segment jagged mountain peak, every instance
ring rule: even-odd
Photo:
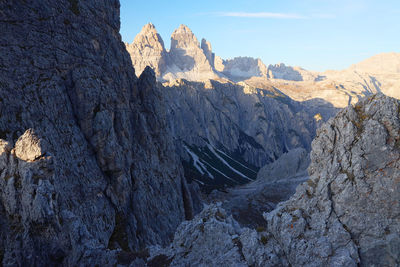
[[[156,28],[154,24],[150,22],[148,23],[142,27],[142,32],[144,31],[148,32],[146,31],[156,31]]]
[[[184,24],[180,24],[180,26],[174,31],[177,32],[183,32],[192,33],[191,29],[186,25]]]
[[[171,38],[171,50],[179,48],[196,47],[200,47],[199,41],[191,30],[190,28],[185,25],[182,24],[172,33]]]
[[[161,37],[158,33],[155,26],[151,23],[147,23],[149,24],[144,25],[142,29],[139,34],[137,34],[132,44],[132,45],[136,45],[140,47],[145,46],[154,46],[155,44],[155,48],[162,49],[164,50],[164,43]]]
[[[164,72],[166,67],[166,51],[162,37],[158,33],[154,24],[149,23],[144,26],[139,34],[135,38],[132,44],[127,44],[126,47],[131,57],[131,60],[135,69],[136,75],[139,76],[146,67],[146,66],[150,66],[154,71],[157,77],[161,77],[162,72]]]

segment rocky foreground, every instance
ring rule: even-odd
[[[52,266],[56,265],[73,266],[116,265],[120,251],[136,251],[152,244],[168,244],[176,228],[185,218],[190,219],[193,214],[191,194],[186,184],[180,162],[175,155],[171,137],[167,129],[163,101],[156,87],[154,75],[151,69],[146,69],[138,79],[135,75],[131,61],[119,34],[119,1],[83,1],[75,0],[53,1],[25,1],[0,2],[0,190],[0,260],[4,266]]]
[[[311,163],[309,169],[310,179],[298,187],[295,194],[287,201],[282,203],[274,210],[264,215],[267,225],[256,229],[243,228],[219,205],[210,205],[191,221],[183,223],[178,229],[172,244],[164,250],[156,250],[154,259],[162,255],[174,266],[202,265],[209,266],[336,266],[399,266],[400,260],[400,101],[381,95],[376,95],[365,99],[355,106],[349,106],[320,128],[312,144]]]

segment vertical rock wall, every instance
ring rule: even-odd
[[[38,265],[91,263],[112,264],[115,248],[127,251],[137,250],[149,244],[164,243],[168,241],[179,223],[185,218],[185,211],[190,214],[190,198],[180,165],[173,152],[170,137],[166,129],[165,113],[161,97],[156,89],[154,73],[148,68],[137,80],[132,64],[119,35],[119,1],[46,0],[34,1],[0,1],[0,151],[0,233],[1,237],[0,254],[4,265]]]

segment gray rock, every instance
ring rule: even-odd
[[[193,220],[182,224],[175,235],[173,244],[164,250],[177,267],[190,263],[236,266],[248,265],[263,266],[398,266],[400,262],[400,219],[400,206],[398,201],[400,196],[399,178],[400,150],[400,101],[379,94],[364,99],[354,107],[350,106],[331,119],[320,128],[312,144],[311,163],[309,169],[310,179],[298,187],[295,194],[287,201],[279,204],[275,210],[263,214],[268,226],[254,230],[238,227],[236,222],[217,204],[208,206]],[[240,242],[234,243],[235,237],[239,237]],[[199,253],[204,257],[200,260]]]
[[[139,34],[135,38],[132,44],[126,44],[126,48],[129,53],[131,57],[132,63],[135,69],[136,74],[139,75],[143,72],[146,66],[150,66],[155,72],[157,78],[161,78],[161,74],[165,72],[168,59],[168,55],[161,37],[157,32],[153,24],[149,23],[144,26]]]
[[[51,1],[43,0],[38,1],[15,1],[11,4],[4,1],[0,3],[0,114],[0,141],[2,153],[0,157],[0,258],[4,266],[52,266],[56,265],[75,266],[99,265],[104,266],[117,264],[120,251],[130,252],[139,250],[150,244],[167,244],[180,222],[193,213],[191,200],[179,161],[175,155],[172,139],[168,132],[162,97],[155,85],[154,72],[146,69],[138,80],[135,76],[131,61],[119,34],[119,1]]]
[[[330,120],[318,130],[316,139],[312,143],[311,163],[309,170],[311,178],[298,188],[295,195],[272,212],[265,215],[268,225],[268,229],[282,246],[291,265],[314,265],[353,266],[360,264],[364,266],[394,266],[399,264],[400,250],[396,250],[400,228],[400,206],[398,202],[400,195],[400,189],[398,185],[400,154],[398,143],[399,137],[399,101],[379,94],[362,100],[354,107],[350,106],[339,113],[335,118]]]
[[[223,266],[287,266],[287,263],[283,256],[283,251],[279,249],[279,245],[272,240],[271,241],[275,246],[266,247],[263,245],[270,236],[266,233],[259,232],[246,228],[240,228],[239,224],[221,208],[220,203],[216,203],[205,207],[201,213],[196,216],[193,220],[182,223],[179,227],[175,235],[174,240],[170,246],[163,249],[155,250],[149,260],[150,262],[156,258],[162,255],[169,259],[171,266],[214,266],[218,265]]]

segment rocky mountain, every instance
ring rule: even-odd
[[[303,80],[302,74],[306,75],[307,71],[300,68],[294,69],[290,67],[286,67],[284,64],[266,67],[264,63],[259,59],[255,59],[250,57],[238,57],[231,59],[224,60],[213,53],[211,43],[203,38],[200,45],[198,40],[191,30],[185,25],[181,25],[171,34],[171,46],[169,50],[165,50],[163,40],[157,32],[154,25],[150,23],[143,27],[141,31],[135,38],[132,44],[126,44],[126,47],[131,56],[132,62],[139,75],[147,65],[153,68],[159,81],[172,81],[176,79],[185,79],[190,81],[223,80],[240,81],[248,79],[252,77],[267,77],[294,80]],[[297,71],[301,69],[301,74]]]
[[[139,78],[135,76],[131,61],[119,34],[119,1],[17,1],[0,1],[0,86],[1,90],[0,105],[0,259],[3,266],[113,266],[150,244],[167,244],[181,221],[193,215],[191,192],[187,185],[179,159],[175,154],[172,137],[167,129],[165,104],[156,85],[155,73],[149,68],[145,69]],[[155,34],[151,43],[158,38]]]
[[[204,51],[200,46],[200,44],[193,32],[185,25],[180,25],[180,27],[173,32],[171,36],[171,47],[169,51],[169,55],[171,62],[166,72],[163,77],[168,80],[172,80],[178,78],[184,78],[194,80],[214,79],[219,77],[213,72],[212,64],[206,56]],[[206,48],[206,52],[210,53],[210,47],[202,45],[205,50]]]
[[[158,74],[158,81],[165,81],[159,90],[163,95],[168,111],[168,121],[171,133],[175,140],[176,150],[182,161],[186,179],[200,183],[201,188],[207,191],[217,188],[221,189],[231,186],[247,183],[255,179],[259,168],[274,161],[284,153],[294,148],[301,147],[309,151],[311,142],[315,134],[316,127],[320,124],[319,119],[325,120],[337,112],[333,106],[321,101],[297,103],[272,86],[261,89],[244,83],[231,82],[248,79],[254,76],[267,79],[267,75],[292,75],[298,71],[305,72],[299,68],[295,70],[282,64],[267,68],[260,59],[240,57],[229,60],[222,60],[212,52],[211,44],[203,38],[201,43],[186,25],[182,25],[171,35],[171,47],[169,51],[164,48],[163,43],[152,24],[147,24],[131,45],[127,44],[127,48],[130,52],[135,69],[140,70],[146,63],[153,67]]]
[[[126,45],[130,53],[135,58],[133,62],[135,69],[142,70],[147,61],[151,67],[155,68],[158,81],[172,81],[178,78],[194,81],[205,81],[211,79],[222,81],[243,82],[251,86],[263,88],[268,87],[274,87],[284,94],[297,101],[314,101],[320,99],[325,101],[337,108],[346,107],[349,103],[354,104],[362,97],[381,92],[392,97],[400,98],[400,94],[396,86],[400,81],[400,53],[385,53],[374,56],[347,69],[339,71],[331,71],[321,72],[309,71],[299,67],[291,67],[281,63],[266,66],[261,60],[247,57],[240,57],[224,60],[213,53],[210,42],[203,39],[201,46],[192,32],[185,26],[181,25],[173,34],[171,43],[181,43],[179,53],[171,46],[170,51],[163,49],[163,54],[169,55],[161,58],[158,48],[162,46],[162,40],[158,38],[159,45],[146,45],[142,38],[136,38],[132,45]],[[138,36],[149,35],[147,39],[152,40],[153,32],[147,33],[147,24]],[[149,47],[148,52],[154,47],[153,52],[140,53],[143,46]],[[160,70],[159,64],[164,65],[167,59],[169,68]],[[156,62],[150,63],[153,58],[158,58],[161,63]]]
[[[357,105],[348,107],[337,114],[320,128],[312,144],[311,163],[309,169],[310,179],[298,187],[295,194],[287,201],[280,204],[275,210],[264,214],[267,226],[254,229],[243,228],[218,204],[209,205],[191,221],[186,221],[179,226],[171,245],[163,249],[154,249],[150,256],[151,260],[162,259],[174,266],[202,265],[253,266],[398,266],[400,262],[400,206],[399,202],[400,152],[399,144],[400,136],[400,101],[378,94],[361,100]]]
[[[164,47],[164,43],[161,37],[157,32],[153,24],[149,23],[143,27],[142,31],[136,36],[132,44],[126,44],[126,49],[130,54],[132,62],[135,68],[135,72],[138,74],[141,74],[147,66],[150,66],[154,71],[158,78],[166,69],[167,59],[167,55],[166,51]]]
[[[164,43],[161,37],[157,32],[153,24],[149,23],[143,27],[141,32],[135,38],[132,44],[126,44],[126,47],[131,56],[132,62],[137,73],[140,74],[144,67],[148,66],[152,67],[155,71],[157,78],[162,81],[167,80],[174,80],[180,78],[191,80],[199,80],[218,79],[219,77],[214,67],[214,60],[218,64],[218,60],[211,51],[211,45],[203,39],[201,47],[197,38],[187,26],[182,25],[171,34],[171,48],[167,51],[164,46]]]

